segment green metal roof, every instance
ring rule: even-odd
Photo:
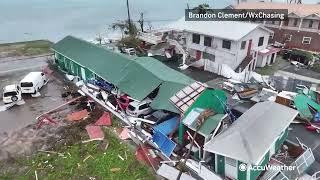
[[[200,134],[206,138],[209,137],[212,132],[217,128],[219,124],[222,120],[222,118],[226,115],[222,114],[216,114],[212,116],[211,116],[207,119],[204,122],[198,132]],[[197,127],[197,121],[194,121],[194,122],[189,128],[195,131],[196,131]]]
[[[298,94],[294,99],[294,103],[296,107],[299,112],[300,116],[304,118],[311,119],[313,118],[313,115],[310,110],[309,106],[310,106],[316,110],[318,112],[320,112],[320,104],[317,103],[307,96],[303,94]]]
[[[119,81],[122,76],[121,71],[123,69],[131,62],[127,60],[130,58],[122,54],[115,53],[93,44],[83,40],[76,38],[72,36],[68,36],[53,45],[52,49],[57,52],[70,59],[76,62],[82,66],[87,68],[111,83],[117,85]]]
[[[224,91],[220,90],[211,89],[207,88],[207,89],[203,91],[193,104],[188,109],[185,113],[185,116],[193,110],[191,109],[197,108],[206,109],[210,109],[214,111],[215,113],[224,114],[225,114],[225,106],[227,98],[227,97]]]
[[[71,36],[67,36],[52,47],[53,50],[74,61],[82,66],[87,68],[109,82],[115,85],[122,91],[128,94],[132,97],[138,100],[142,100],[158,87],[160,87],[158,95],[154,100],[151,105],[154,109],[161,109],[179,113],[179,111],[169,102],[169,98],[185,86],[195,81],[183,74],[168,67],[154,58],[148,57],[139,57],[132,59],[130,57],[123,54],[115,53],[102,47],[93,44],[88,42]]]
[[[158,94],[150,105],[153,109],[157,109],[168,110],[179,114],[180,112],[174,105],[173,103],[169,102],[169,98],[171,97],[177,92],[182,89],[186,86],[186,84],[182,84],[170,82],[165,82],[161,84]]]

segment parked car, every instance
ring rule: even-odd
[[[136,56],[136,52],[134,48],[127,48],[124,50],[125,54],[126,54],[130,56]]]
[[[22,95],[21,88],[20,89],[19,85],[13,84],[11,85],[5,86],[3,89],[3,102],[6,104],[16,102],[21,100],[22,99]]]
[[[152,107],[151,109],[150,105],[152,101],[152,100],[148,98],[145,99],[145,100],[138,102],[140,101],[134,101],[130,102],[126,110],[126,113],[131,116],[134,117],[144,118],[147,115],[153,112]]]
[[[20,82],[21,92],[24,93],[34,93],[34,94],[40,90],[43,86],[44,85],[46,84],[47,80],[46,75],[42,72],[31,72],[25,76]]]

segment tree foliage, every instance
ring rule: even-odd
[[[119,21],[115,23],[111,24],[111,29],[116,30],[120,30],[122,34],[122,38],[124,35],[135,36],[138,34],[138,30],[135,24],[133,23],[130,24],[128,20],[124,20],[126,21]]]
[[[210,8],[209,4],[203,3],[205,4],[201,4],[194,8],[192,9],[195,10],[200,14],[206,14],[204,13],[209,12]]]

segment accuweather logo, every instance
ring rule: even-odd
[[[252,165],[254,166],[250,165],[247,165],[242,163],[242,164],[239,165],[239,170],[242,171],[252,170],[257,171],[265,171],[269,170],[282,171],[286,170],[287,171],[292,171],[296,169],[296,166],[279,165],[274,166],[268,165],[262,166]]]

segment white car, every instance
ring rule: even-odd
[[[22,95],[21,89],[18,85],[12,84],[14,85],[9,85],[4,87],[3,90],[3,102],[6,104],[16,102],[22,100],[22,96],[21,93]]]
[[[125,48],[125,53],[130,56],[136,56],[136,52],[134,48],[127,48],[126,50]]]
[[[150,105],[152,101],[152,100],[148,98],[144,100],[139,102],[140,101],[134,101],[130,102],[126,110],[126,112],[129,116],[143,118],[147,115],[149,115],[153,111]]]
[[[44,85],[47,83],[47,79],[45,74],[42,72],[31,72],[25,76],[20,82],[20,85],[22,93],[31,93],[35,94],[35,93],[39,92],[39,91],[42,87]]]

